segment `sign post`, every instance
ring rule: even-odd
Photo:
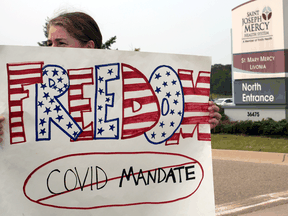
[[[286,39],[288,35],[287,18],[287,1],[281,0],[253,0],[240,5],[232,10],[232,46],[233,62],[232,73],[233,97],[236,106],[225,108],[225,113],[229,116],[231,120],[261,120],[269,117],[277,120],[288,119],[286,106],[288,105],[286,88],[287,78],[287,56],[288,40]]]

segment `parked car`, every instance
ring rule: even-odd
[[[214,103],[218,104],[216,105],[225,106],[231,106],[235,105],[233,101],[233,98],[219,98],[215,100],[214,99]]]

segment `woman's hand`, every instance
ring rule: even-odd
[[[212,129],[216,127],[218,125],[221,118],[222,117],[220,113],[219,112],[219,107],[215,105],[212,101],[209,101],[209,105],[208,109],[210,118],[209,122],[210,124],[210,128]]]
[[[2,126],[3,128],[2,122],[6,119],[2,116],[0,116],[0,135],[3,135],[3,133]],[[1,143],[3,139],[0,137],[0,143]]]

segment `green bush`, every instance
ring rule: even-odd
[[[222,117],[221,117],[220,121],[229,121],[229,120],[228,116],[224,113],[224,108],[223,110],[222,106],[215,104],[215,105],[219,107],[219,113],[220,113]]]
[[[229,121],[228,117],[223,115],[220,108],[220,113],[222,117],[219,124],[210,132],[212,133],[216,133],[237,134],[249,135],[268,136],[275,136],[288,137],[288,124],[287,120],[283,119],[283,120],[277,122],[270,118],[266,119],[262,119],[261,121],[237,121]]]

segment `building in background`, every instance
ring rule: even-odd
[[[251,120],[256,121],[268,118],[276,120],[288,119],[288,112],[287,93],[286,86],[288,86],[288,0],[253,0],[240,5],[232,10],[232,53],[233,57],[232,66],[232,89],[235,106],[231,107],[225,107],[225,114],[230,117],[230,120]]]

